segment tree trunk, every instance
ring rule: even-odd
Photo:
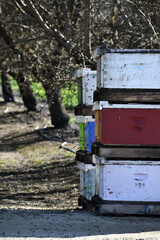
[[[12,90],[10,85],[10,81],[9,77],[6,73],[2,72],[1,74],[2,84],[2,90],[3,98],[5,102],[14,102],[14,98]]]
[[[43,86],[45,90],[47,98],[47,100],[51,117],[51,123],[57,128],[62,128],[67,126],[70,118],[66,111],[66,110],[63,103],[62,104],[62,99],[59,91],[58,91],[50,86],[44,84]]]
[[[90,0],[84,0],[84,50],[85,54],[89,59],[91,56],[91,15],[90,17],[91,11]]]
[[[24,77],[23,73],[19,73],[16,77],[17,82],[19,86],[20,91],[23,101],[24,105],[28,110],[29,111],[34,111],[36,110],[36,106],[37,104],[35,96],[34,96],[32,88],[31,89],[30,84],[28,80]]]

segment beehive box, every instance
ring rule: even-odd
[[[110,103],[116,103],[121,104],[119,103],[126,104],[130,103],[149,104],[159,104],[160,102],[160,89],[132,89],[124,88],[126,89],[120,88],[101,88],[94,91],[94,102],[97,101],[107,101]]]
[[[160,82],[159,78],[160,74],[160,50],[140,49],[126,49],[120,50],[106,49],[101,47],[96,49],[94,56],[97,60],[97,88],[113,88],[126,89],[124,88],[131,89],[160,89]]]
[[[121,161],[123,160],[115,161],[107,161],[104,165],[104,161],[102,159],[96,160],[96,192],[102,200],[109,201],[118,201],[141,202],[160,202],[160,190],[157,183],[160,181],[160,174],[159,176],[160,168],[160,161],[155,162],[153,161]]]
[[[96,85],[97,81],[96,76],[97,78],[97,71],[91,71],[91,69],[87,68],[82,68],[84,69],[80,69],[75,72],[75,78],[77,79],[78,91],[78,102],[79,104],[88,105],[93,105],[93,93],[96,89]]]
[[[76,151],[76,159],[75,157],[76,161],[85,163],[86,164],[92,164],[92,153],[87,151],[80,150]]]
[[[88,122],[87,131],[86,129],[88,138],[88,144],[87,149],[90,153],[92,150],[92,144],[95,140],[95,122]]]
[[[142,160],[146,161],[146,159],[149,159],[157,161],[160,159],[160,146],[158,145],[154,146],[142,145],[109,145],[111,144],[106,145],[95,142],[93,143],[92,144],[92,154],[96,155],[100,157],[104,157],[108,159],[109,160],[125,159],[136,160]]]
[[[93,143],[95,140],[95,119],[92,118],[92,116],[76,116],[76,121],[79,125],[79,129],[80,143],[80,148],[81,150],[85,150],[91,152],[92,141]]]
[[[160,105],[151,105],[125,104],[123,105],[119,104],[115,104],[111,105],[105,102],[99,102],[94,105],[95,114],[96,118],[95,127],[96,131],[95,132],[95,137],[96,141],[98,141],[103,144],[120,145],[149,145],[147,146],[156,145],[160,145],[160,123],[159,125],[160,119]]]
[[[79,138],[80,146],[80,150],[85,150],[85,124],[83,123],[79,123]]]
[[[95,110],[95,141],[97,142],[101,142],[102,140],[102,110]]]
[[[94,117],[94,111],[92,111],[92,107],[94,107],[90,105],[90,106],[83,105],[79,105],[75,107],[74,110],[75,116],[90,116]]]
[[[80,162],[77,163],[78,168],[80,171],[80,195],[85,197],[87,200],[91,200],[92,198],[95,194],[95,166],[92,165],[94,164],[87,164]]]

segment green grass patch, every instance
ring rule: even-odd
[[[71,152],[71,153],[62,154],[66,157],[73,157],[74,155],[75,154]]]
[[[73,85],[72,87],[66,87],[61,89],[62,100],[64,104],[66,109],[72,109],[76,106],[78,105],[78,98],[77,85]]]
[[[14,78],[10,76],[10,82],[12,90],[16,90],[15,91],[19,89],[19,87],[16,80],[14,80]],[[0,85],[2,83],[1,76],[0,78]]]
[[[44,88],[43,88],[41,83],[39,83],[31,81],[31,88],[32,88],[35,95],[38,100],[46,100],[46,96]],[[16,80],[15,80],[11,77],[10,76],[11,82],[10,80],[12,90],[16,90],[15,91],[19,89],[19,87]]]
[[[15,90],[19,90],[19,85],[18,87],[17,81],[12,78],[11,77],[11,82],[10,80],[12,90],[17,91]]]
[[[72,109],[76,106],[78,105],[78,97],[77,84],[73,84],[72,86],[67,86],[67,84],[66,83],[66,87],[62,88],[61,89],[62,100],[64,104],[66,109]],[[31,86],[35,95],[38,100],[46,100],[46,96],[44,88],[43,88],[41,83],[39,83],[31,81]],[[12,90],[15,91],[19,89],[19,87],[16,80],[13,79],[15,78],[10,77],[11,85]],[[0,79],[0,84],[1,82],[1,77]]]
[[[43,88],[41,83],[33,82],[32,81],[31,86],[35,95],[37,99],[42,100],[46,100],[46,96],[44,88]]]
[[[76,123],[76,118],[70,118],[69,122],[72,123]]]
[[[3,167],[4,163],[4,161],[0,159],[0,167]]]

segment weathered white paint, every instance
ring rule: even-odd
[[[77,78],[84,77],[91,72],[91,69],[89,68],[81,68],[83,69],[76,70],[74,76],[75,80]]]
[[[78,168],[80,171],[80,195],[81,195],[87,198],[85,199],[91,200],[91,199],[95,194],[95,166],[94,166],[91,164],[87,164],[80,162],[77,163]]]
[[[93,74],[87,74],[85,78],[85,82],[82,87],[83,95],[83,99],[85,99],[84,104],[89,105],[93,105],[93,94],[96,89],[97,75],[94,73],[95,74],[91,73]]]
[[[77,165],[78,169],[82,170],[86,172],[90,170],[95,169],[95,166],[91,164],[86,164],[82,162],[77,162]]]
[[[93,154],[92,157],[92,163],[96,165],[106,165],[104,164],[111,165],[126,165],[124,164],[129,165],[151,165],[158,166],[160,165],[160,161],[147,160],[141,161],[143,160],[135,160],[137,161],[131,160],[127,160],[129,159],[123,160],[109,160],[105,157],[100,157],[96,155]]]
[[[84,188],[85,182],[85,172],[84,171],[80,169],[80,195],[83,196],[85,195],[84,189],[85,187]]]
[[[160,189],[158,185],[160,178],[160,161],[131,161],[109,161],[105,164],[96,164],[96,185],[98,185],[97,190],[99,195],[103,200],[114,201],[127,201],[156,202],[160,202]]]
[[[114,51],[108,52],[99,56],[97,60],[97,88],[122,88],[145,89],[160,89],[160,52],[151,53],[151,51],[122,50],[120,51]]]
[[[78,92],[78,94],[82,94],[82,104],[91,105],[93,105],[93,93],[96,89],[97,79],[97,71],[92,71],[89,69],[80,69],[75,72],[75,78],[81,79],[82,89],[82,93]]]
[[[84,123],[93,122],[96,120],[91,116],[82,116],[78,115],[80,116],[76,116],[76,123]]]
[[[127,104],[109,104],[108,101],[97,101],[95,102],[94,102],[92,111],[93,109],[93,111],[97,110],[101,110],[105,108],[123,108],[127,109],[125,108],[132,109],[160,109],[160,105],[154,104],[150,105],[152,104],[135,104],[131,103]]]

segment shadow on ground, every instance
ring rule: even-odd
[[[69,238],[91,236],[105,235],[116,234],[123,234],[130,233],[130,234],[146,232],[160,231],[160,227],[159,218],[147,217],[126,217],[104,216],[97,216],[87,212],[83,210],[65,211],[39,210],[12,210],[0,209],[0,237],[35,237],[40,238],[44,237],[61,238]],[[159,233],[160,238],[160,232]]]
[[[157,237],[151,239],[160,239],[160,218],[146,217],[122,217],[100,216],[78,209],[77,201],[79,194],[79,175],[76,164],[74,160],[75,154],[67,151],[60,146],[63,141],[70,143],[69,147],[77,149],[77,144],[78,138],[75,134],[74,130],[66,130],[56,131],[50,128],[42,132],[43,136],[39,134],[38,130],[35,130],[38,125],[41,128],[51,120],[46,110],[42,120],[40,113],[28,114],[20,104],[12,104],[4,105],[0,103],[0,129],[1,133],[0,140],[0,213],[0,239],[6,239],[7,237],[20,239],[24,237],[49,238],[69,238],[82,237],[84,240],[88,235],[96,239],[100,236],[105,236],[101,239],[111,239],[107,236],[117,234],[116,239],[124,234],[130,234],[130,240],[133,234],[137,234],[141,237],[135,239],[148,239],[149,233]],[[141,233],[147,234],[147,238],[143,238]],[[50,141],[44,140],[49,136],[52,140]]]

